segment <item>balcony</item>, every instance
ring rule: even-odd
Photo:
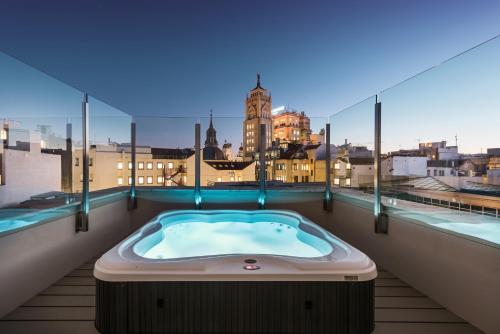
[[[0,99],[1,138],[0,153],[0,257],[2,265],[0,272],[0,331],[8,333],[95,333],[95,280],[93,276],[94,260],[162,212],[188,209],[223,210],[290,210],[298,213],[365,253],[378,265],[378,276],[375,281],[375,333],[499,333],[500,327],[497,311],[500,307],[500,217],[500,184],[494,173],[500,143],[494,134],[500,121],[498,92],[500,88],[500,36],[440,65],[329,116],[310,117],[310,127],[318,142],[292,145],[277,156],[265,152],[280,149],[267,143],[266,126],[261,124],[258,150],[246,157],[230,143],[240,143],[245,117],[159,117],[131,116],[95,98],[66,85],[4,54],[0,54],[0,68],[5,69],[5,83],[16,77],[21,88],[7,85],[6,97]],[[293,165],[308,166],[303,178],[293,178]],[[484,102],[476,113],[463,112],[472,108],[471,100]],[[445,146],[456,137],[457,130],[463,138],[459,145]],[[475,68],[478,63],[489,65],[488,73]],[[442,168],[442,174],[428,175],[428,169]],[[222,135],[230,141],[219,146],[217,137]],[[203,149],[214,155],[203,160]],[[449,173],[458,166],[463,173]],[[463,110],[461,117],[456,117],[456,110]]]

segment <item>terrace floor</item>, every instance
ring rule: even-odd
[[[93,265],[96,259],[92,259],[64,277],[32,299],[0,320],[0,333],[49,333],[53,334],[64,333],[79,334],[98,333],[94,327],[95,307],[95,281],[93,277]],[[375,299],[375,314],[376,326],[374,334],[414,334],[418,333],[433,334],[476,334],[482,332],[422,294],[389,272],[379,268],[379,274],[376,280]]]

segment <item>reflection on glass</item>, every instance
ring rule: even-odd
[[[194,186],[195,157],[194,152],[194,129],[197,118],[189,117],[138,117],[133,120],[136,122],[137,140],[136,159],[137,163],[136,180],[136,185],[140,187],[159,188],[186,187],[190,187]],[[123,170],[123,177],[130,177],[132,171],[128,170]],[[127,161],[130,170],[132,166],[131,162]]]
[[[331,129],[331,138],[332,180],[333,190],[347,192],[370,199],[372,195],[365,195],[373,193],[374,167],[374,110],[376,99],[374,95],[330,117]]]

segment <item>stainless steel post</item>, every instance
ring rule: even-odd
[[[331,164],[330,141],[330,123],[326,123],[326,129],[325,164],[325,172],[326,176],[325,185],[325,196],[323,206],[325,211],[331,212],[333,207],[333,195],[331,191]]]
[[[131,210],[137,208],[136,185],[136,128],[136,123],[131,121],[131,162],[132,166],[131,171],[131,178],[130,191],[128,203],[128,209]]]
[[[382,104],[378,100],[377,96],[375,107],[375,124],[374,163],[374,207],[375,229],[375,233],[388,233],[388,216],[383,211],[383,206],[381,202],[381,116]]]
[[[84,97],[82,104],[82,190],[81,207],[78,215],[77,222],[76,230],[82,232],[88,231],[89,199],[89,111],[88,94],[85,92]]]
[[[265,157],[266,149],[266,124],[260,124],[259,152],[259,198],[258,196],[259,209],[265,209],[266,193],[265,195],[266,187],[266,155]]]
[[[200,188],[201,170],[201,127],[200,123],[196,123],[195,126],[195,205],[196,209],[201,209],[201,192]]]

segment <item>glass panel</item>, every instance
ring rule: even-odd
[[[102,194],[106,189],[121,190],[128,191],[128,186],[126,173],[127,169],[127,163],[130,159],[131,148],[130,144],[131,140],[130,136],[132,116],[124,113],[93,97],[89,97],[89,176],[90,192],[100,191],[98,194]],[[82,149],[75,151],[75,155],[81,159],[82,153]]]
[[[0,225],[0,233],[18,228],[24,227],[68,210],[67,205],[78,203],[79,197],[75,194],[73,172],[73,151],[81,142],[81,104],[83,93],[0,52]]]
[[[195,128],[196,118],[192,117],[138,117],[134,119],[136,123],[137,144],[136,159],[136,186],[143,189],[150,188],[150,189],[192,187],[194,186],[195,160],[194,148],[195,138]],[[131,161],[128,155],[123,161],[123,182],[128,185],[131,181]],[[138,196],[144,195],[139,192]]]
[[[382,109],[382,152],[384,156],[382,167],[384,204],[403,210],[402,215],[426,221],[437,227],[500,244],[500,226],[498,216],[500,205],[500,137],[497,132],[500,121],[500,38],[496,38],[447,61],[381,93]]]
[[[330,117],[331,129],[331,149],[332,163],[331,167],[332,175],[331,179],[333,192],[340,192],[364,198],[365,199],[373,200],[373,194],[374,160],[373,156],[374,146],[374,111],[376,100],[375,95],[358,103],[335,114]]]
[[[201,179],[203,208],[209,208],[224,203],[228,205],[248,205],[248,209],[255,209],[258,198],[257,164],[251,156],[244,157],[243,150],[243,139],[244,117],[204,117],[200,119],[201,129]]]

